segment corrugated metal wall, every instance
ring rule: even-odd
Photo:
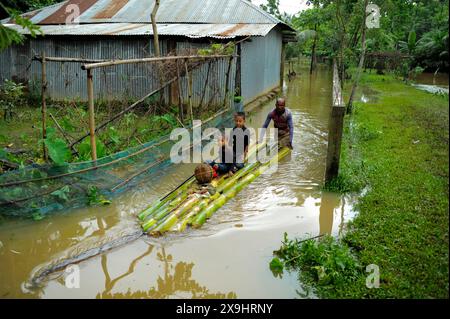
[[[11,46],[0,52],[0,79],[2,83],[6,79],[12,79],[18,82],[26,82],[29,75],[29,71],[31,66],[29,58],[29,50],[30,44],[27,40],[23,46]]]
[[[244,103],[248,103],[263,93],[279,85],[281,52],[282,44],[282,35],[275,28],[265,37],[253,37],[251,42],[242,42],[241,62],[242,68],[241,74],[242,80],[242,95],[244,99]]]
[[[132,37],[117,37],[113,39],[85,38],[60,38],[56,37],[36,40],[31,39],[22,46],[13,46],[0,53],[0,80],[11,79],[22,82],[30,81],[30,87],[39,88],[41,76],[41,64],[35,61],[31,63],[31,57],[45,51],[47,56],[58,57],[68,57],[92,59],[121,59],[149,57],[153,55],[153,43],[147,39]],[[135,64],[116,66],[94,70],[94,89],[96,98],[103,98],[108,100],[140,97],[156,88],[157,80],[153,75],[155,66],[148,64]],[[56,100],[71,99],[87,100],[86,71],[81,70],[81,63],[47,63],[48,92],[50,97]],[[162,41],[161,46],[162,54],[166,54],[166,43]]]
[[[45,50],[47,56],[60,57],[76,57],[90,59],[124,59],[149,57],[153,55],[153,43],[148,39],[125,37],[118,37],[113,39],[83,39],[71,38],[70,40],[62,38],[50,38],[38,40],[31,40],[31,55],[38,54]],[[157,72],[154,64],[129,64],[97,69],[93,71],[94,79],[94,90],[96,98],[110,100],[116,100],[141,97],[152,90],[157,88],[157,78],[153,75]],[[69,98],[77,98],[83,100],[87,100],[86,77],[86,71],[81,70],[81,63],[48,63],[47,73],[49,97],[57,100]],[[39,82],[41,75],[41,63],[33,62],[31,66],[30,82]],[[166,43],[162,41],[161,46],[162,54],[166,54]]]
[[[89,59],[118,59],[141,58],[153,56],[153,43],[150,38],[130,37],[114,37],[113,39],[85,38],[80,39],[55,37],[37,40],[32,39],[23,46],[13,46],[0,53],[0,81],[13,78],[17,81],[25,82],[29,81],[30,87],[39,90],[41,74],[41,64],[37,62],[31,62],[31,57],[45,50],[47,56],[60,57],[77,57]],[[93,71],[94,77],[94,91],[97,99],[116,100],[139,98],[144,96],[158,87],[159,81],[156,75],[156,64],[131,64],[97,69]],[[194,107],[199,105],[201,100],[203,106],[210,104],[219,105],[223,102],[225,90],[226,73],[228,68],[228,59],[221,59],[204,65],[193,71],[190,77],[192,84],[192,99]],[[85,101],[87,97],[86,80],[86,72],[82,70],[80,63],[47,63],[48,94],[54,100],[77,99]],[[210,44],[203,43],[177,42],[177,52],[182,52],[187,49],[206,47]],[[234,89],[236,62],[234,58],[229,77],[230,102]],[[181,92],[183,101],[187,104],[188,98],[187,80],[184,76],[181,81]],[[161,47],[162,55],[167,54],[167,41],[161,41]],[[168,87],[163,94],[168,102],[170,93]],[[208,77],[208,85],[204,84]]]
[[[7,78],[25,82],[29,79],[31,88],[39,88],[41,75],[41,66],[39,62],[32,62],[30,57],[44,50],[47,56],[64,57],[79,57],[89,59],[118,59],[141,58],[153,56],[153,42],[147,37],[118,37],[111,38],[94,38],[58,37],[27,41],[24,46],[14,46],[0,53],[0,80]],[[278,85],[279,79],[281,48],[281,34],[274,29],[265,37],[253,37],[251,42],[242,43],[241,61],[242,65],[241,75],[242,95],[246,104],[259,95]],[[94,70],[94,89],[96,98],[110,100],[133,99],[142,97],[158,87],[155,65],[149,64],[133,64],[110,67]],[[85,101],[87,97],[86,80],[86,72],[82,70],[80,63],[49,63],[47,68],[48,88],[49,96],[55,100],[70,99],[79,99]],[[223,103],[228,60],[225,59],[205,64],[192,72],[192,100],[195,107],[203,99],[202,105]],[[177,42],[177,53],[187,49],[209,46],[209,43],[187,42]],[[229,80],[230,103],[235,89],[236,59],[233,59]],[[186,104],[188,97],[187,79],[183,78],[181,82],[181,93]],[[167,54],[168,46],[165,40],[161,42],[162,55]],[[168,102],[170,93],[166,88],[164,96]],[[206,77],[209,83],[205,86]]]
[[[229,59],[220,59],[207,62],[192,72],[192,101],[193,105],[198,106],[201,102],[203,106],[211,104],[216,105],[220,105],[224,101],[226,86],[226,74],[228,70]],[[228,87],[229,89],[229,96],[228,101],[232,104],[235,87],[236,58],[233,58],[230,70]],[[177,42],[177,54],[182,54],[185,50],[209,47],[210,44],[186,42]],[[181,91],[184,102],[187,103],[188,95],[188,79],[183,76],[181,83]]]

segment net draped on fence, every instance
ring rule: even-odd
[[[152,181],[152,176],[163,168],[171,165],[170,158],[170,150],[177,141],[172,141],[168,135],[136,147],[131,148],[100,159],[95,162],[70,163],[60,166],[48,165],[32,165],[0,175],[0,215],[12,217],[31,217],[38,219],[52,212],[87,206],[91,203],[102,198],[109,200],[140,183],[144,180]],[[232,126],[232,109],[225,109],[202,123],[202,129],[213,127],[221,129]]]

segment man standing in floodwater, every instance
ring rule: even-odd
[[[292,145],[294,129],[293,125],[292,114],[290,110],[285,106],[286,102],[284,98],[278,98],[275,105],[275,109],[268,114],[262,128],[267,129],[272,119],[274,122],[274,126],[278,131],[278,144],[280,148],[285,146],[293,149]],[[262,139],[264,135],[260,138]]]

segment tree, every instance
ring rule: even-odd
[[[22,44],[26,38],[24,36],[15,30],[0,24],[0,51],[3,50],[13,44]],[[35,25],[27,18],[20,16],[19,12],[15,10],[9,9],[0,2],[0,7],[8,14],[15,23],[25,29],[29,30],[32,37],[36,37],[38,34],[43,34],[39,27]]]
[[[362,49],[359,63],[351,93],[347,107],[347,113],[351,113],[352,112],[353,104],[353,100],[356,93],[356,90],[358,86],[360,77],[364,66],[364,63],[366,51],[366,9],[368,4],[368,0],[364,1],[363,11],[362,18],[363,16],[362,23],[362,28],[361,45]]]
[[[449,66],[447,61],[448,53],[448,0],[419,0],[415,1],[403,0],[370,0],[379,7],[380,28],[365,30],[365,52],[377,51],[394,53],[401,50],[412,57],[408,61],[409,69],[419,66],[433,70],[437,68],[448,71]],[[296,52],[314,57],[314,50],[316,55],[324,55],[337,60],[341,78],[345,78],[346,69],[358,65],[361,59],[362,45],[362,17],[360,13],[364,4],[364,0],[312,0],[313,8],[305,10],[292,17],[292,24],[299,33],[299,43],[294,46]],[[317,33],[313,32],[317,23]]]
[[[449,65],[448,61],[449,55],[449,38],[448,31],[442,30],[433,30],[423,35],[417,43],[416,50],[416,58],[421,61],[427,66],[431,68],[438,69],[448,69]]]
[[[299,40],[301,44],[308,45],[310,42],[311,48],[311,54],[310,73],[312,73],[316,66],[317,62],[317,56],[319,37],[322,32],[322,27],[324,15],[321,8],[316,7],[306,11],[297,18],[293,20],[293,25],[299,33]]]
[[[274,16],[280,20],[284,21],[283,18],[282,14],[280,13],[279,6],[279,0],[267,0],[267,4],[261,4],[260,7],[265,11]]]
[[[157,30],[156,17],[157,12],[159,8],[160,2],[160,0],[156,0],[151,15],[151,19],[153,31],[154,45],[155,56],[158,57],[160,56],[159,39]]]

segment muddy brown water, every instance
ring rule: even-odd
[[[415,80],[416,83],[421,84],[430,85],[434,85],[439,87],[448,88],[449,86],[449,74],[445,73],[439,73],[435,74],[433,73],[425,72],[418,75]]]
[[[125,245],[79,263],[79,288],[66,287],[67,272],[52,273],[39,287],[30,287],[27,283],[34,271],[58,258],[72,255],[95,246],[107,238],[114,238],[140,229],[135,216],[155,199],[167,193],[193,172],[194,165],[186,164],[173,166],[116,199],[110,206],[85,208],[60,213],[41,221],[7,221],[0,225],[0,298],[119,298],[123,297],[168,298],[299,298],[300,288],[296,273],[286,273],[280,278],[273,275],[269,268],[272,252],[279,248],[285,231],[290,237],[307,238],[326,233],[338,235],[346,221],[353,217],[352,199],[320,190],[324,175],[327,140],[327,129],[331,100],[331,73],[327,67],[320,67],[311,77],[305,68],[298,67],[296,79],[286,83],[287,106],[291,109],[295,125],[294,150],[290,158],[282,160],[276,173],[269,176],[261,176],[223,207],[200,230],[188,230],[182,234],[171,234],[157,239],[144,236]],[[261,126],[267,114],[273,108],[274,100],[251,112],[246,126],[257,128]]]
[[[431,73],[423,73],[419,74],[412,85],[418,89],[426,91],[430,93],[447,94],[449,93],[449,75],[444,73],[439,73],[435,74]]]

